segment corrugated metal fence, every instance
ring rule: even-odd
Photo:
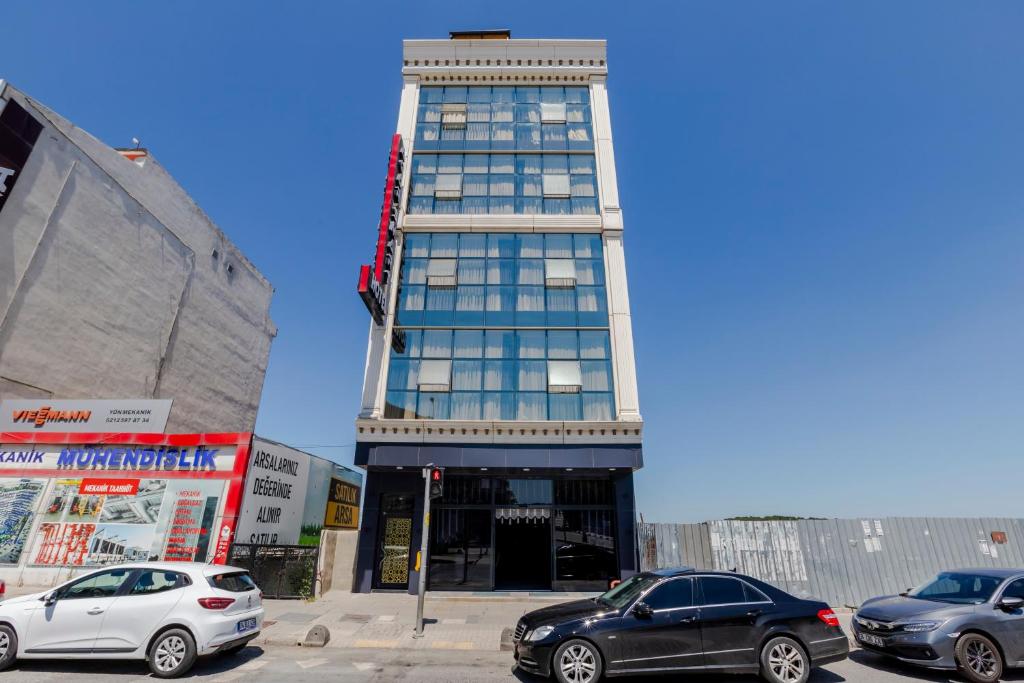
[[[795,595],[822,599],[835,606],[859,606],[865,599],[884,594],[894,594],[916,586],[943,569],[974,567],[1024,567],[1024,520],[1005,518],[873,518],[784,521],[743,521],[719,520],[696,524],[638,524],[641,569],[689,565],[700,569],[733,570],[765,580]]]

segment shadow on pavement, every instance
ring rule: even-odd
[[[763,683],[763,679],[754,675],[731,675],[725,676],[713,673],[692,673],[694,674],[658,675],[616,677],[611,680],[629,683],[663,683],[667,680],[697,683],[704,683],[719,682],[724,680],[728,683]],[[841,683],[849,680],[842,676],[825,669],[820,668],[812,670],[808,683]],[[516,679],[525,683],[537,683],[548,680],[525,672],[514,666],[512,673]]]
[[[850,653],[849,659],[865,667],[874,669],[916,680],[940,683],[962,683],[966,680],[953,671],[947,671],[933,670],[912,666],[884,656],[861,650],[857,650]],[[1005,671],[1000,680],[1008,682],[1019,681],[1024,681],[1024,670],[1010,670]]]
[[[0,679],[15,678],[21,672],[87,675],[92,674],[99,678],[115,675],[151,675],[147,663],[141,660],[113,660],[91,659],[89,660],[19,660],[10,668],[0,674]],[[201,675],[212,675],[231,671],[237,667],[261,656],[264,650],[257,646],[249,646],[234,655],[214,655],[198,659],[193,669],[181,678],[186,679]]]

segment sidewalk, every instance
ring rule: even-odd
[[[593,596],[593,593],[486,593],[430,592],[426,599],[424,636],[413,639],[417,597],[406,594],[353,594],[341,592],[330,592],[316,602],[264,600],[266,615],[263,629],[254,644],[295,646],[301,644],[309,630],[315,625],[322,625],[330,631],[329,648],[435,649],[442,650],[501,651],[504,633],[507,648],[511,631],[522,614],[545,606]],[[838,616],[846,634],[850,637],[852,613],[843,610]]]
[[[578,599],[592,597],[595,593],[537,593],[483,594],[456,592],[430,592],[425,601],[425,625],[423,638],[413,638],[416,610],[416,596],[405,594],[355,594],[333,591],[314,602],[279,600],[264,600],[266,614],[263,631],[254,642],[267,645],[299,645],[313,625],[322,625],[330,631],[329,648],[383,648],[500,651],[503,631],[511,631],[522,614],[545,606]]]

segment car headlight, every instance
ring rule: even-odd
[[[550,635],[554,630],[554,626],[549,625],[547,626],[542,626],[529,633],[526,639],[529,642],[534,642],[542,640]]]
[[[947,620],[935,620],[931,621],[924,621],[904,623],[900,625],[900,630],[907,632],[925,632],[934,630],[940,627]]]

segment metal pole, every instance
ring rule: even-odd
[[[429,528],[431,500],[430,495],[430,465],[422,470],[424,482],[424,508],[418,580],[418,592],[416,625],[413,637],[418,638],[423,637],[424,616],[424,607],[428,558]]]

